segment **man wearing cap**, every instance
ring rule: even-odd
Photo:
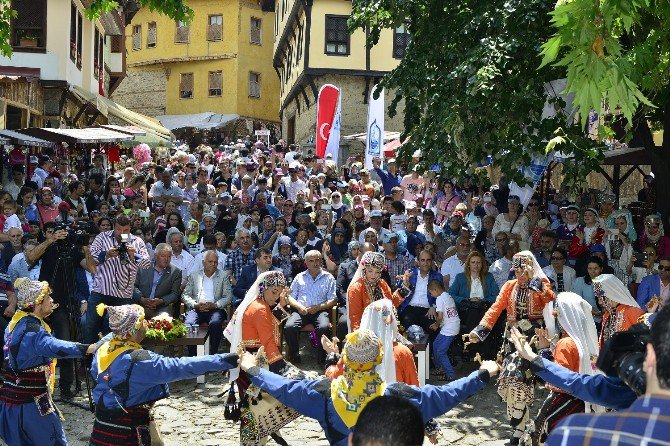
[[[355,428],[360,414],[371,401],[382,395],[392,395],[406,398],[421,410],[424,423],[449,411],[459,403],[481,390],[499,371],[499,366],[494,361],[484,361],[479,369],[466,377],[443,386],[433,386],[429,385],[419,388],[401,383],[387,381],[375,368],[381,363],[385,354],[393,354],[393,352],[384,352],[382,342],[372,331],[364,329],[354,331],[348,335],[341,357],[344,367],[344,374],[334,379],[306,380],[290,380],[259,367],[254,355],[245,352],[240,361],[240,367],[249,374],[252,382],[287,406],[319,422],[329,443],[334,446],[345,446],[349,444],[349,433]],[[333,345],[329,345],[329,350],[333,353],[337,352]],[[328,356],[337,362],[337,355]]]
[[[107,337],[94,356],[90,372],[94,380],[93,399],[96,403],[95,420],[89,443],[94,446],[103,446],[127,444],[148,445],[161,440],[151,436],[158,435],[159,429],[150,430],[149,425],[152,420],[151,409],[154,403],[169,396],[168,383],[196,377],[212,371],[224,371],[236,367],[238,357],[234,354],[217,354],[205,356],[185,358],[167,358],[143,349],[140,344],[144,339],[148,327],[142,307],[135,305],[126,305],[115,307],[108,307],[102,304],[97,309],[100,316],[106,311],[109,315],[109,325],[113,336]]]
[[[51,171],[53,166],[52,161],[50,157],[45,155],[41,155],[38,159],[38,166],[35,170],[31,179],[33,181],[38,185],[38,189],[41,189],[44,185],[44,181]]]
[[[383,217],[381,210],[374,209],[370,213],[370,228],[374,229],[377,233],[378,239],[382,240],[392,232],[387,229],[382,227]],[[359,237],[359,243],[364,243],[366,231],[362,231]]]
[[[381,159],[378,157],[374,157],[372,162],[374,170],[380,178],[384,191],[384,195],[391,195],[392,189],[399,186],[401,179],[397,173],[397,166],[395,158],[387,159],[387,171],[381,169]]]
[[[306,183],[298,177],[298,170],[297,166],[292,166],[288,168],[289,177],[284,177],[282,180],[285,186],[288,199],[294,202],[298,201],[297,200],[298,192],[306,190]]]

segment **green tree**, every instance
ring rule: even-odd
[[[192,9],[188,7],[184,0],[134,0],[138,6],[147,7],[152,11],[164,14],[175,20],[188,22],[192,19],[193,13]],[[11,19],[16,16],[16,11],[11,9],[11,0],[0,0],[0,54],[8,57],[12,55],[11,36]],[[87,16],[92,19],[100,16],[103,12],[107,12],[120,6],[124,7],[131,2],[127,0],[93,0],[86,11]]]
[[[518,167],[531,163],[532,155],[544,155],[549,147],[573,156],[573,160],[564,166],[565,183],[573,189],[583,184],[586,175],[603,157],[592,141],[585,137],[579,125],[568,125],[564,102],[557,95],[551,100],[558,113],[552,118],[543,118],[542,113],[547,96],[545,86],[550,81],[564,77],[560,68],[547,65],[538,70],[541,63],[540,46],[551,37],[549,12],[553,10],[554,2],[549,0],[412,0],[355,1],[349,27],[367,29],[369,36],[368,45],[377,44],[382,29],[393,28],[407,21],[411,42],[400,65],[382,79],[381,85],[396,95],[389,107],[389,114],[395,114],[397,104],[403,99],[405,105],[404,136],[410,136],[410,142],[401,152],[400,157],[404,158],[417,148],[424,152],[423,167],[439,164],[442,175],[458,179],[468,176],[484,176],[486,172],[476,168],[490,156],[507,177],[522,182]]]
[[[652,169],[655,174],[657,191],[667,191],[670,185],[670,2],[664,0],[573,0],[558,2],[551,14],[554,35],[543,46],[543,65],[552,64],[562,70],[567,77],[569,91],[575,93],[575,105],[583,111],[600,108],[603,102],[613,108],[620,108],[629,124],[631,146],[644,146],[652,161]],[[665,128],[662,147],[655,147],[652,137],[649,122],[655,128]],[[657,207],[666,215],[670,215],[670,200],[657,200]]]

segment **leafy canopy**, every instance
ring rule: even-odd
[[[137,0],[138,6],[147,7],[152,11],[158,12],[166,15],[175,20],[179,21],[190,22],[193,16],[193,10],[185,4],[185,0]],[[11,36],[11,19],[16,16],[16,11],[11,9],[11,0],[0,0],[0,55],[9,57],[12,55]],[[112,0],[92,0],[91,5],[86,9],[86,14],[89,19],[96,19],[103,13],[119,7],[119,2]]]
[[[394,28],[407,21],[412,40],[400,65],[382,79],[381,85],[396,94],[388,110],[393,116],[401,100],[405,104],[404,136],[410,136],[410,142],[403,147],[400,157],[405,157],[415,149],[421,149],[424,155],[423,167],[439,164],[443,176],[461,179],[467,176],[486,177],[486,171],[478,168],[489,156],[508,178],[523,182],[519,167],[530,163],[533,155],[545,155],[548,149],[556,149],[575,157],[563,167],[568,186],[582,185],[587,173],[595,167],[602,156],[577,125],[568,125],[566,105],[559,95],[561,91],[544,90],[548,82],[563,77],[558,68],[548,65],[541,68],[540,48],[551,36],[549,14],[555,4],[548,0],[370,0],[353,2],[350,29],[369,27],[369,46],[376,44],[383,29]],[[548,95],[558,114],[553,117],[543,117],[542,112]]]
[[[662,105],[667,98],[670,68],[670,4],[667,0],[572,0],[558,2],[551,14],[551,23],[555,34],[542,45],[543,67],[552,64],[567,72],[567,90],[575,94],[575,105],[582,111],[599,110],[603,102],[613,108],[620,108],[630,124],[639,110],[653,111],[654,106]],[[587,114],[582,113],[582,125]]]

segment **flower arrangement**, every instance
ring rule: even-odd
[[[137,162],[138,166],[146,162],[151,162],[152,159],[151,154],[151,149],[146,143],[142,143],[134,147],[133,152],[133,156]]]
[[[172,317],[166,314],[161,314],[149,320],[148,321],[148,328],[146,334],[146,338],[150,339],[168,341],[169,341],[186,336],[186,327],[180,320],[172,318]]]

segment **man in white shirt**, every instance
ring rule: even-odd
[[[443,231],[439,226],[434,225],[435,219],[435,215],[432,209],[423,209],[423,223],[418,226],[417,231],[425,235],[427,242],[432,242],[437,235]]]
[[[167,240],[172,248],[171,264],[178,268],[182,271],[182,290],[187,279],[193,268],[194,258],[188,251],[184,249],[184,234],[178,231],[169,234]]]
[[[53,166],[52,161],[50,157],[45,155],[41,155],[38,159],[38,166],[35,170],[31,179],[38,185],[38,191],[44,186],[44,181],[51,171]]]
[[[207,251],[204,256],[203,263],[203,268],[195,271],[189,276],[182,296],[182,300],[187,308],[186,325],[197,325],[208,322],[210,348],[209,354],[216,354],[222,337],[223,322],[228,318],[225,309],[232,301],[231,284],[229,278],[229,272],[217,268],[218,260],[216,252],[212,251]],[[189,346],[189,352],[190,356],[195,356],[195,346]]]
[[[285,184],[288,199],[295,203],[297,200],[298,192],[302,190],[303,192],[306,188],[306,183],[298,177],[298,167],[289,167],[288,171],[289,173],[289,177],[284,177],[283,180]]]
[[[493,276],[498,286],[502,288],[506,281],[510,279],[510,271],[514,254],[520,251],[518,242],[513,240],[505,243],[503,247],[504,256],[494,262],[490,267],[489,271]]]
[[[457,274],[464,272],[464,263],[471,251],[471,243],[468,237],[463,236],[459,236],[456,241],[456,254],[453,255],[444,260],[441,267],[441,272],[444,281],[445,289],[449,289]]]
[[[399,319],[404,328],[408,328],[412,325],[420,325],[428,334],[430,325],[434,323],[437,315],[436,310],[436,299],[428,292],[428,285],[432,279],[442,281],[442,275],[438,272],[432,270],[434,259],[434,255],[431,251],[423,250],[418,257],[418,267],[410,271],[406,271],[403,276],[402,285],[396,292],[404,299],[398,308]]]

